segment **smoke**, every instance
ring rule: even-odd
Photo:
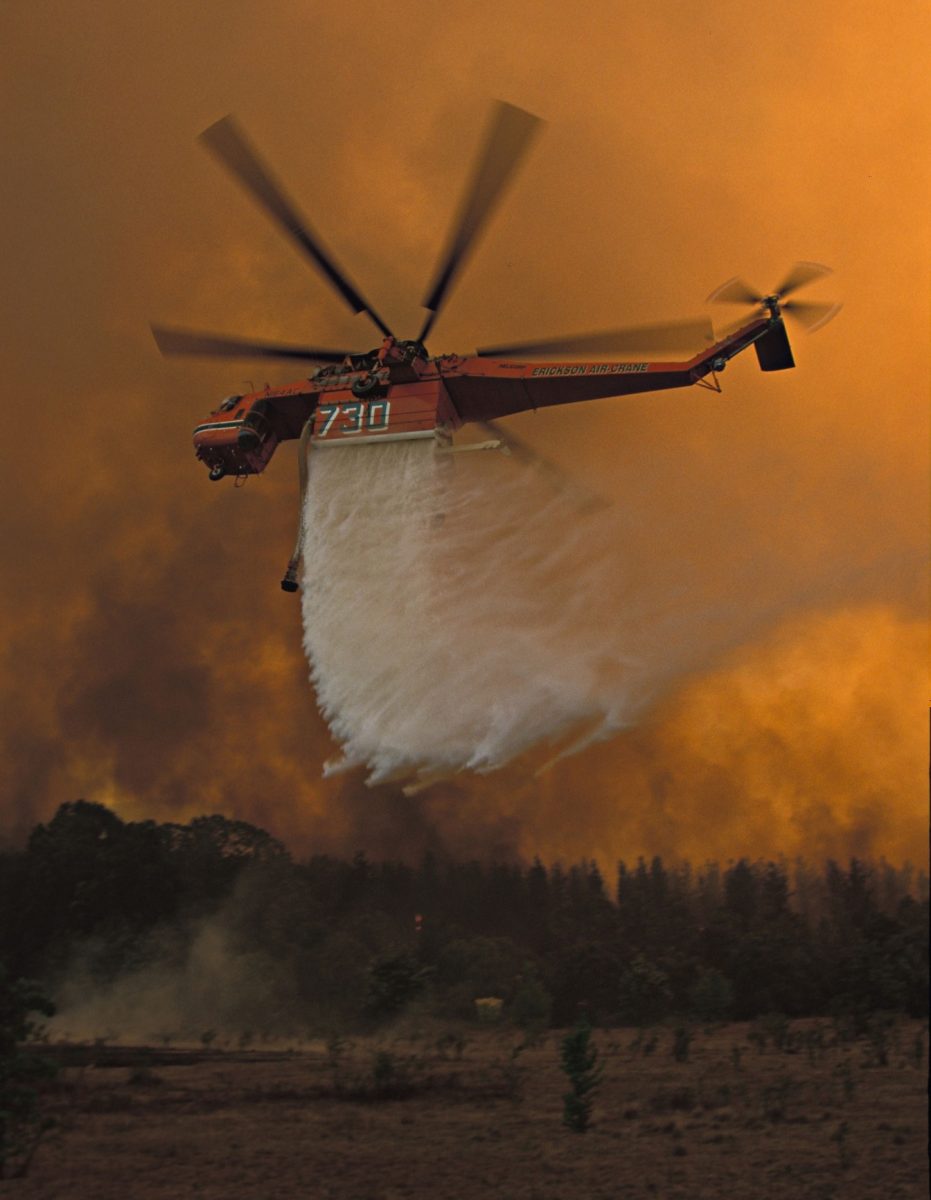
[[[400,45],[395,11],[372,0],[131,8],[109,0],[39,0],[4,7],[2,261],[3,366],[13,440],[0,480],[3,833],[20,837],[67,799],[101,799],[127,817],[177,819],[215,810],[269,827],[295,848],[415,855],[426,844],[478,855],[506,846],[548,855],[766,852],[805,835],[810,857],[862,847],[902,859],[925,841],[927,716],[911,685],[927,594],[911,563],[927,549],[928,13],[911,3],[891,23],[881,8],[837,9],[790,0],[762,39],[756,10],[735,0],[690,9],[675,0],[589,4],[583,22],[563,5],[411,2]],[[474,570],[528,613],[530,651],[444,613],[445,658],[405,657],[409,675],[468,674],[469,687],[442,696],[443,742],[461,728],[454,705],[474,696],[543,696],[546,673],[520,677],[556,630],[567,636],[570,693],[504,738],[510,715],[498,715],[482,764],[539,735],[543,741],[487,776],[465,771],[410,798],[392,783],[365,789],[375,739],[362,717],[384,720],[391,688],[355,696],[343,748],[365,766],[321,781],[321,764],[337,753],[307,684],[298,610],[276,587],[293,542],[295,474],[287,446],[246,490],[210,485],[190,454],[190,431],[221,395],[294,377],[267,364],[159,360],[147,328],[150,319],[283,340],[368,348],[366,331],[194,143],[198,131],[233,110],[330,249],[401,335],[421,325],[420,299],[495,96],[543,115],[549,123],[443,313],[430,349],[461,353],[483,344],[690,315],[713,286],[735,273],[766,289],[797,259],[824,261],[837,271],[804,298],[845,301],[842,315],[813,339],[792,338],[799,370],[762,377],[750,355],[729,365],[723,398],[690,391],[514,417],[513,431],[615,502],[610,517],[576,518],[550,492],[534,493],[550,524],[542,561],[560,544],[580,593],[491,540],[505,518],[490,497],[534,509],[505,460],[456,458],[455,475],[480,475]],[[460,567],[442,526],[429,526],[434,587]],[[518,587],[522,571],[579,615],[573,627]],[[534,774],[575,739],[622,726],[636,710],[638,724]],[[397,757],[413,775],[436,760],[436,746],[404,745]],[[387,640],[366,629],[357,643],[371,659]],[[798,703],[779,703],[788,680],[801,680]],[[611,665],[592,666],[595,628]],[[379,614],[391,615],[393,597],[378,583]],[[470,760],[461,743],[442,768]],[[400,46],[387,70],[383,47]]]
[[[97,1039],[152,1042],[176,1040],[188,1041],[217,1033],[242,1035],[247,1031],[282,1034],[293,1031],[298,1006],[289,964],[272,954],[238,948],[236,931],[222,912],[218,916],[203,920],[182,936],[151,937],[138,950],[146,962],[104,984],[95,976],[90,963],[98,948],[89,944],[76,952],[56,988],[57,1016],[48,1024],[52,1035],[74,1041]]]

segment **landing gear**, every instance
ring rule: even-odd
[[[353,383],[350,390],[354,396],[360,399],[370,399],[381,398],[387,394],[387,389],[376,375],[369,375]]]
[[[292,593],[298,591],[299,586],[297,580],[296,574],[297,570],[297,563],[293,561],[289,564],[281,583],[281,589],[286,592]]]
[[[210,469],[209,478],[211,481],[216,482],[224,478],[226,474],[226,468],[221,464],[216,464]]]

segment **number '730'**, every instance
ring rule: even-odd
[[[318,423],[316,433],[317,437],[324,437],[334,430],[342,435],[350,435],[365,432],[379,432],[388,429],[390,416],[390,401],[385,398],[368,402],[359,401],[333,404],[320,404],[317,409]]]

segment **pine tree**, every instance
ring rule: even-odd
[[[572,1031],[563,1039],[561,1050],[562,1070],[568,1075],[572,1089],[564,1095],[563,1124],[577,1133],[583,1133],[590,1127],[593,1098],[592,1094],[600,1082],[604,1067],[597,1063],[598,1051],[591,1043],[592,1027],[587,1016],[583,1014]]]

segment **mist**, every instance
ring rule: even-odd
[[[304,636],[317,702],[344,754],[323,767],[327,775],[365,767],[371,785],[389,781],[422,786],[466,771],[491,772],[536,748],[545,752],[538,770],[635,725],[645,710],[700,665],[708,664],[802,601],[812,607],[817,589],[829,596],[837,581],[808,575],[803,599],[797,594],[798,580],[766,577],[766,587],[748,587],[744,564],[726,561],[710,579],[689,556],[655,543],[647,556],[637,548],[637,531],[652,518],[647,499],[639,512],[621,509],[585,491],[569,477],[485,451],[470,452],[468,440],[449,450],[417,441],[312,452],[305,515],[303,606]]]

